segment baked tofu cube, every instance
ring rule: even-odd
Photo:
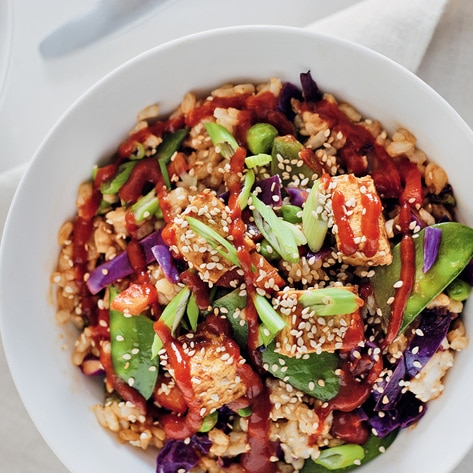
[[[238,374],[238,370],[246,361],[237,353],[236,353],[230,339],[223,334],[216,334],[204,328],[194,333],[189,333],[178,338],[179,342],[188,358],[190,370],[190,380],[193,391],[193,398],[197,404],[200,415],[204,417],[217,409],[238,399],[246,394],[246,386]],[[173,375],[172,367],[167,366],[172,377]]]
[[[175,217],[170,229],[175,235],[175,244],[172,248],[188,262],[189,266],[197,270],[202,280],[206,282],[214,283],[234,266],[229,260],[223,257],[203,238],[195,233],[190,227],[185,217],[190,216],[202,222],[228,240],[229,233],[230,217],[222,200],[210,191],[203,191],[193,197],[188,207],[179,215]]]
[[[331,198],[334,225],[333,230],[336,240],[338,250],[343,261],[348,264],[356,266],[364,266],[387,265],[391,263],[392,259],[391,249],[385,227],[385,221],[382,212],[382,205],[371,176],[357,177],[352,174],[331,177],[329,194]]]
[[[273,304],[278,312],[285,321],[287,326],[276,336],[276,351],[286,356],[299,358],[308,353],[333,352],[337,350],[349,350],[357,346],[364,338],[364,327],[359,308],[352,313],[328,316],[319,315],[309,307],[305,307],[299,300],[306,291],[292,290],[279,292]],[[357,287],[343,287],[342,289],[353,292],[357,295]],[[360,298],[358,306],[362,303]]]

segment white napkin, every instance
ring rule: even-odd
[[[321,32],[345,38],[363,45],[379,52],[387,56],[415,72],[421,61],[426,51],[439,20],[449,0],[364,0],[359,3],[308,25],[307,29]],[[27,166],[22,165],[0,175],[0,237],[2,232],[8,210],[16,188]]]
[[[417,70],[430,42],[436,27],[449,0],[365,0],[359,3],[309,25],[305,28],[347,39],[377,51],[397,62],[413,72]]]

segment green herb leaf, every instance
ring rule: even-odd
[[[132,153],[129,157],[130,160],[139,160],[144,158],[146,153],[145,154],[145,149],[143,144],[139,142],[135,142],[135,148]]]
[[[219,309],[223,315],[225,315],[232,327],[233,337],[239,346],[242,348],[247,346],[248,338],[248,326],[246,322],[242,317],[242,311],[246,306],[247,300],[246,296],[239,295],[241,290],[237,289],[215,300],[212,307]]]
[[[323,352],[319,354],[313,353],[309,354],[303,359],[285,356],[276,352],[274,343],[262,352],[262,357],[265,368],[277,378],[284,380],[296,388],[307,394],[323,401],[327,401],[335,397],[339,390],[340,381],[338,376],[334,373],[338,365],[338,359],[337,355],[333,353]]]
[[[178,151],[182,143],[189,132],[189,128],[183,128],[173,133],[169,133],[164,135],[163,140],[158,147],[155,155],[158,161],[162,162],[167,165],[170,161],[175,152]]]
[[[187,128],[183,128],[173,133],[165,134],[161,143],[158,147],[155,155],[158,161],[163,179],[167,189],[171,189],[171,185],[167,169],[167,166],[175,152],[177,152],[188,133],[189,129]]]
[[[114,310],[110,310],[110,332],[112,364],[117,375],[140,393],[146,399],[150,399],[155,386],[158,374],[158,361],[152,359],[151,354],[154,334],[153,321],[144,315],[126,316],[121,312]],[[115,288],[110,287],[111,302],[118,292]]]
[[[199,314],[199,309],[197,304],[196,299],[193,293],[191,293],[187,304],[187,308],[186,310],[188,319],[192,330],[195,331],[197,327],[197,325]]]
[[[223,257],[235,265],[240,267],[240,264],[236,248],[217,232],[201,221],[195,218],[188,216],[185,217],[188,222],[191,229],[198,235],[206,240],[212,248],[213,248]]]

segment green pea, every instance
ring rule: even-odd
[[[470,294],[472,289],[469,283],[457,278],[447,287],[447,295],[452,299],[456,301],[463,301],[468,298]]]
[[[271,150],[273,143],[275,137],[278,136],[278,132],[276,128],[272,125],[267,123],[257,123],[250,128],[247,133],[247,144],[252,153],[256,154],[263,153],[267,153]]]
[[[317,464],[321,465],[330,470],[334,470],[351,466],[361,462],[365,455],[363,447],[355,444],[346,444],[335,447],[329,448],[322,450],[319,457],[313,461]]]
[[[300,207],[290,204],[281,207],[281,214],[284,220],[294,224],[299,223],[302,221],[302,210]]]

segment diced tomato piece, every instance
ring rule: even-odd
[[[132,283],[130,286],[115,297],[110,306],[111,310],[116,310],[121,312],[125,312],[132,315],[138,315],[151,305],[157,302],[157,292],[155,288],[152,284],[146,283],[138,284]]]
[[[183,414],[187,411],[188,407],[178,386],[173,382],[171,378],[167,378],[163,376],[159,376],[153,395],[154,402],[164,408],[179,414]]]

